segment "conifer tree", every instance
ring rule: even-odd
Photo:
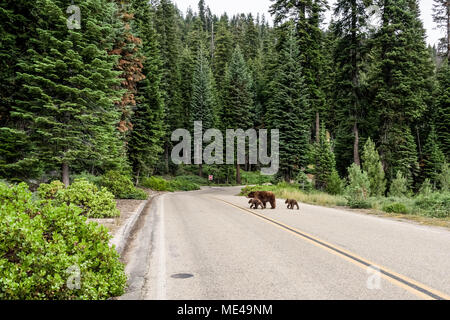
[[[384,196],[386,189],[385,172],[378,152],[376,149],[375,143],[369,138],[366,143],[363,150],[362,159],[362,167],[363,171],[367,172],[370,183],[370,187],[371,195],[376,197],[380,196]]]
[[[429,179],[436,189],[439,175],[442,170],[442,166],[445,161],[445,157],[439,147],[436,132],[434,126],[433,126],[426,141],[424,148],[423,170],[425,177]]]
[[[164,164],[164,171],[168,173],[170,169],[169,156],[169,150],[171,146],[170,136],[173,131],[183,126],[183,123],[180,86],[181,82],[181,77],[179,65],[180,39],[180,31],[178,27],[178,20],[176,8],[170,0],[160,0],[156,8],[156,12],[155,27],[157,31],[162,61],[162,79],[161,86],[165,108],[165,123],[167,127],[167,134],[165,139]]]
[[[66,8],[60,1],[36,0],[36,6],[40,9],[34,12],[33,21],[36,25],[36,38],[30,40],[31,46],[27,56],[20,59],[18,77],[19,91],[13,107],[13,115],[20,132],[27,135],[33,146],[33,150],[25,159],[37,159],[49,169],[61,168],[63,182],[68,186],[69,180],[69,169],[76,163],[81,163],[88,167],[106,167],[123,163],[123,152],[116,126],[121,117],[114,105],[123,92],[113,88],[118,85],[118,72],[113,71],[115,57],[107,54],[106,50],[112,48],[114,33],[110,21],[117,9],[115,5],[105,0],[90,1],[81,4],[81,9],[93,13],[82,18],[81,32],[67,29],[65,12]]]
[[[315,185],[317,189],[321,190],[325,190],[327,187],[327,183],[329,179],[332,175],[335,170],[335,157],[331,147],[327,133],[323,124],[322,124],[320,132],[320,137],[319,142],[315,144],[314,151],[315,166],[314,170],[315,178]]]
[[[352,162],[358,165],[361,165],[360,158],[359,144],[360,136],[360,122],[364,114],[362,97],[363,95],[361,81],[361,71],[367,50],[365,49],[366,43],[365,39],[367,30],[366,25],[366,9],[370,3],[364,0],[339,0],[335,6],[334,13],[338,18],[334,26],[334,31],[338,40],[337,41],[335,52],[336,68],[336,91],[335,102],[337,110],[338,121],[340,128],[340,133],[345,135],[345,137],[352,135],[353,141],[353,157]],[[345,139],[341,135],[339,139]],[[340,152],[346,152],[341,149]],[[351,148],[349,144],[347,148]]]
[[[270,100],[267,112],[267,123],[269,128],[280,130],[280,167],[282,175],[287,182],[297,175],[300,169],[306,167],[306,152],[309,140],[309,129],[308,120],[304,115],[308,106],[307,89],[304,83],[301,67],[297,59],[298,55],[298,46],[294,32],[294,28],[290,27],[289,32],[282,46],[275,78],[271,84],[273,95]]]
[[[440,41],[439,48],[442,55],[448,57],[446,58],[450,60],[450,0],[434,0],[433,13],[434,11],[433,18],[436,23],[437,23],[438,27],[445,31],[445,36]]]
[[[382,0],[380,4],[382,15],[382,25],[374,40],[378,49],[376,64],[373,68],[374,72],[370,82],[375,96],[373,104],[379,124],[381,141],[380,150],[387,172],[388,179],[392,180],[397,171],[401,170],[411,184],[417,170],[417,146],[410,129],[412,123],[421,117],[430,102],[430,92],[432,92],[432,83],[431,78],[433,70],[429,53],[426,46],[424,29],[419,18],[418,4],[416,0]]]
[[[239,46],[237,46],[233,53],[232,57],[227,69],[225,78],[223,107],[222,112],[222,129],[241,129],[245,130],[251,127],[251,114],[253,103],[251,87],[252,88],[251,78],[243,56]],[[241,182],[240,171],[240,165],[236,163],[236,181],[239,185]]]
[[[434,107],[436,114],[435,119],[436,131],[441,150],[443,151],[446,157],[446,161],[450,162],[450,118],[450,66],[448,61],[444,61],[437,72],[437,83],[434,96]]]
[[[142,39],[143,54],[145,57],[143,64],[143,74],[147,77],[137,85],[137,106],[132,118],[133,128],[129,141],[128,150],[128,154],[138,185],[140,176],[152,174],[154,170],[160,155],[163,151],[164,123],[164,107],[162,99],[160,86],[161,80],[161,61],[156,34],[153,23],[152,9],[146,0],[132,0],[131,4],[135,19],[135,27],[137,35]]]

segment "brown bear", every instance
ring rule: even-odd
[[[249,204],[251,204],[250,209],[258,209],[259,206],[262,208],[260,209],[264,209],[263,203],[258,199],[250,199]]]
[[[249,193],[248,198],[250,198],[259,199],[263,204],[264,208],[266,208],[266,205],[268,201],[271,205],[272,209],[275,209],[276,207],[276,198],[273,192],[261,191],[255,191]]]
[[[295,205],[297,208],[297,210],[300,210],[299,205],[297,201],[292,199],[287,199],[285,203],[286,204],[288,204],[287,208],[293,210]]]

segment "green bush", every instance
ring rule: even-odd
[[[183,177],[178,177],[172,180],[168,181],[163,178],[159,177],[154,177],[146,178],[142,179],[141,185],[146,188],[151,189],[155,191],[166,191],[170,192],[179,191],[192,191],[200,189],[200,185],[191,181],[196,180],[191,177],[181,176]]]
[[[101,186],[102,176],[96,176],[92,174],[85,172],[81,172],[83,173],[71,175],[71,182],[72,182],[76,180],[84,179],[100,188],[101,188]]]
[[[157,177],[153,176],[148,178],[143,178],[141,182],[141,186],[147,188],[151,189],[155,191],[169,191],[170,186],[169,185],[168,181],[160,177]]]
[[[56,198],[58,192],[63,190],[65,189],[65,185],[60,181],[54,181],[49,184],[42,184],[38,187],[37,192],[38,196],[42,199],[52,200]]]
[[[400,197],[398,198],[404,197],[408,197],[410,194],[407,178],[399,171],[398,170],[396,177],[392,182],[390,188],[389,196],[392,197]]]
[[[358,208],[367,209],[373,207],[369,200],[370,190],[370,182],[367,173],[361,170],[360,166],[353,164],[348,170],[349,174],[348,178],[349,180],[349,184],[346,189],[346,196],[349,206],[353,208]]]
[[[40,185],[37,192],[41,199],[46,200],[53,200],[60,205],[64,203],[68,205],[72,204],[80,208],[83,215],[90,218],[108,218],[120,216],[120,212],[117,210],[114,195],[105,188],[99,190],[98,187],[84,179],[79,179],[70,185],[67,189],[61,188],[62,182],[53,182],[49,185],[44,183]],[[54,190],[57,190],[55,194]]]
[[[405,204],[396,202],[396,203],[385,204],[382,210],[388,213],[389,213],[408,214],[409,212]]]
[[[112,192],[115,197],[119,199],[128,199],[145,200],[149,197],[144,191],[135,187],[131,179],[117,171],[110,171],[102,176],[100,184],[104,187],[108,189],[108,191]]]
[[[25,184],[10,187],[0,182],[0,253],[0,300],[94,300],[106,299],[122,295],[126,284],[126,277],[123,264],[119,260],[119,256],[115,249],[109,247],[110,236],[106,228],[94,223],[87,223],[81,209],[73,205],[60,204],[54,201],[33,200],[32,194]],[[79,287],[71,285],[79,274]]]
[[[449,164],[445,162],[442,166],[442,168],[441,172],[439,176],[439,181],[440,187],[443,192],[449,192],[450,190],[450,169]]]

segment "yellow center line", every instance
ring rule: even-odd
[[[399,287],[400,287],[424,299],[431,300],[450,300],[450,296],[435,289],[429,287],[421,283],[390,270],[387,268],[376,264],[340,247],[331,244],[325,241],[276,220],[247,209],[234,204],[225,200],[211,196],[212,199],[223,202],[247,213],[251,214],[296,236],[326,250],[331,253],[340,257],[364,269],[371,267],[379,270],[382,277]]]

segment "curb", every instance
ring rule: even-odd
[[[114,237],[110,241],[110,245],[112,248],[113,244],[116,248],[116,250],[121,256],[127,243],[134,228],[142,213],[150,200],[147,200],[141,204],[138,208],[127,220],[123,226],[119,229]]]

